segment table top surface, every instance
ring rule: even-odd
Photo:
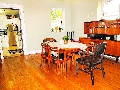
[[[77,48],[81,48],[79,49],[84,50],[88,47],[86,46],[88,45],[76,42],[69,42],[66,44],[59,42],[49,42],[48,45],[49,43],[50,47],[58,47],[58,49],[62,48],[63,50],[63,48],[70,49],[75,48],[73,49]]]

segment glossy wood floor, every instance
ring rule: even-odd
[[[100,72],[99,70],[94,72],[95,80],[95,85],[91,85],[91,83],[90,76],[87,74],[83,72],[79,71],[79,74],[77,78],[75,75],[75,68],[73,65],[72,70],[71,72],[68,67],[68,75],[69,76],[65,77],[64,70],[57,75],[56,72],[55,65],[50,65],[52,66],[50,71],[48,72],[46,69],[45,63],[41,68],[40,65],[40,54],[34,54],[36,55],[23,56],[7,58],[5,59],[3,64],[0,64],[0,90],[120,90],[120,63],[114,63],[116,62],[108,59],[105,59],[104,65],[106,74],[105,80],[104,78],[102,78],[101,70]]]

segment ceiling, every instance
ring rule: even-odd
[[[0,9],[0,15],[14,15],[19,14],[19,9],[9,9],[11,8],[7,9],[9,8],[3,9],[4,8]]]

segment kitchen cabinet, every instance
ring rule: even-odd
[[[112,35],[116,35],[120,34],[120,19],[115,19],[117,20],[104,20],[94,21],[88,22],[84,22],[84,34],[103,34]]]

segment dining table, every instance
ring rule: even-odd
[[[52,47],[56,47],[59,49],[57,50],[63,49],[65,49],[63,50],[67,53],[66,54],[69,54],[73,56],[74,58],[74,54],[72,54],[78,51],[82,51],[80,50],[85,51],[87,47],[87,45],[79,42],[69,42],[66,44],[65,44],[62,42],[48,42],[48,44],[52,49]],[[50,69],[50,59],[52,58],[48,58],[48,67],[49,65],[48,69]],[[54,55],[57,53],[53,51],[51,53]],[[66,64],[66,59],[68,58],[64,57],[64,60]],[[66,56],[67,55],[65,55],[65,56]],[[75,61],[74,60],[74,62],[75,62]]]

